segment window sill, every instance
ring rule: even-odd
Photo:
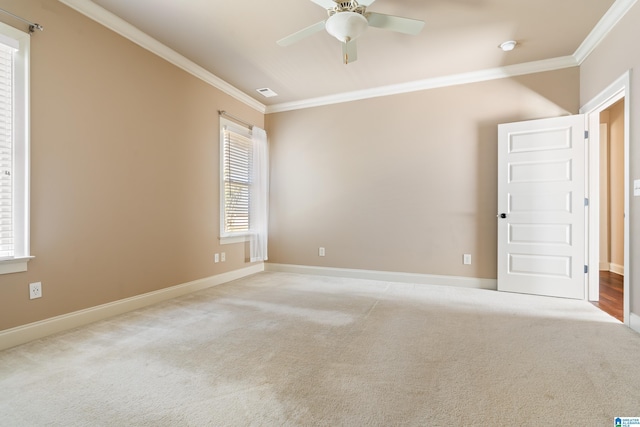
[[[21,257],[9,259],[0,260],[0,274],[8,274],[22,272],[27,272],[27,265],[30,260],[34,258],[33,256],[28,256],[26,257]]]
[[[230,244],[240,243],[244,243],[249,241],[249,235],[236,235],[234,236],[229,236],[221,237],[219,238],[220,242],[221,245]]]

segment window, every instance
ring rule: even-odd
[[[0,23],[0,274],[13,273],[27,270],[27,263],[30,258],[29,241],[29,107],[28,101],[29,85],[29,35],[12,27]]]
[[[250,206],[252,151],[252,143],[250,130],[239,126],[228,120],[221,118],[221,168],[222,174],[221,203],[222,207],[221,218],[221,238],[248,235],[250,230]]]
[[[254,262],[267,261],[268,229],[268,191],[269,175],[267,134],[263,129],[255,127],[250,130],[221,117],[220,122],[221,135],[220,139],[221,179],[221,244],[249,241],[250,252],[249,261]]]

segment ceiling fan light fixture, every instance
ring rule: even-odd
[[[336,13],[328,18],[325,25],[327,32],[341,42],[346,42],[354,40],[362,34],[368,28],[368,21],[363,15],[355,12],[346,11],[342,12]]]
[[[516,47],[517,43],[517,42],[513,40],[509,40],[504,42],[499,45],[499,48],[505,52],[511,51]]]

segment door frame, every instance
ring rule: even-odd
[[[630,327],[630,304],[629,285],[631,281],[631,272],[629,244],[630,231],[629,227],[630,179],[629,155],[630,137],[630,69],[599,94],[580,108],[580,113],[585,115],[585,127],[589,133],[586,162],[587,174],[586,178],[587,196],[589,200],[589,207],[587,211],[585,256],[589,267],[587,276],[585,293],[590,301],[597,301],[599,297],[599,232],[600,220],[599,216],[600,192],[599,178],[600,162],[600,113],[621,99],[625,98],[624,109],[624,263],[623,300],[624,323]]]

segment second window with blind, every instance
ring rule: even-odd
[[[220,140],[221,176],[221,240],[226,241],[243,239],[250,233],[250,209],[252,166],[252,143],[250,130],[224,118],[220,118],[220,127],[221,131]]]

